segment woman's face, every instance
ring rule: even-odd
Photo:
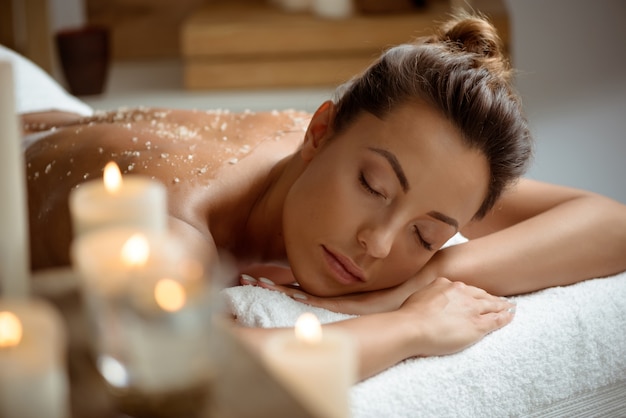
[[[428,105],[412,103],[400,106],[382,120],[365,111],[342,133],[333,137],[324,123],[316,125],[316,120],[332,113],[330,109],[313,118],[301,154],[305,167],[289,192],[285,202],[283,223],[286,251],[293,272],[300,286],[309,293],[320,296],[331,296],[382,289],[398,285],[417,273],[442,245],[474,216],[487,193],[489,171],[486,159],[480,152],[468,149],[461,141],[460,133],[448,120]]]

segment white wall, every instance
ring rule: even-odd
[[[50,23],[51,31],[53,34],[59,30],[80,27],[87,23],[85,0],[48,0],[48,3],[50,15]]]
[[[519,71],[517,82],[537,144],[535,162],[528,175],[532,178],[584,188],[604,194],[626,203],[626,1],[622,0],[506,0],[512,23],[513,57],[514,65]]]

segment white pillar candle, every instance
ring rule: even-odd
[[[317,417],[338,418],[345,418],[350,416],[349,392],[351,387],[356,381],[357,355],[355,345],[352,339],[344,333],[326,331],[322,334],[321,324],[313,314],[305,313],[298,319],[294,331],[281,332],[269,339],[263,353],[268,368],[285,387]]]
[[[166,188],[162,183],[139,175],[126,176],[122,177],[116,164],[112,162],[105,167],[103,179],[92,180],[80,185],[71,192],[69,203],[75,237],[105,226],[120,225],[125,225],[153,231],[162,232],[166,231],[168,219]]]
[[[66,335],[60,315],[51,305],[39,300],[1,300],[0,305],[0,416],[4,418],[66,418],[70,416],[69,399],[69,386],[65,363]]]
[[[210,378],[210,363],[209,340],[211,307],[207,300],[209,296],[202,262],[189,257],[176,239],[167,234],[147,233],[126,227],[114,227],[101,229],[78,237],[72,245],[72,260],[81,277],[88,313],[95,325],[94,348],[101,374],[113,387],[138,389],[145,393],[159,393],[183,389]]]
[[[11,63],[7,61],[0,61],[0,197],[3,201],[0,210],[0,293],[7,297],[26,297],[29,292],[30,268],[26,187],[26,175],[21,144],[21,137],[18,130],[18,120],[15,108],[14,81]]]

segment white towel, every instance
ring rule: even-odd
[[[602,386],[626,380],[626,272],[609,278],[590,280],[569,286],[552,288],[513,298],[517,303],[517,313],[512,324],[490,334],[473,346],[455,355],[407,360],[353,387],[351,395],[353,418],[406,417],[494,417],[521,416],[569,397],[574,397]],[[221,291],[228,306],[242,325],[268,328],[293,326],[300,313],[312,311],[325,323],[346,319],[351,315],[340,314],[302,304],[278,292],[252,286],[241,286]]]

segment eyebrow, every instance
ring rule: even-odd
[[[400,163],[395,155],[389,151],[384,149],[372,147],[368,147],[368,149],[384,157],[389,163],[397,177],[404,192],[406,193],[409,189],[408,180]],[[428,215],[453,227],[457,232],[459,228],[459,225],[457,220],[449,216],[437,211],[430,211]]]
[[[427,213],[429,216],[441,221],[455,228],[456,231],[458,231],[458,222],[457,220],[442,213],[437,211],[432,211]]]
[[[368,149],[384,157],[388,162],[393,170],[399,181],[402,188],[405,193],[409,190],[409,186],[407,178],[401,165],[397,158],[394,154],[387,150],[379,148],[368,147]]]

